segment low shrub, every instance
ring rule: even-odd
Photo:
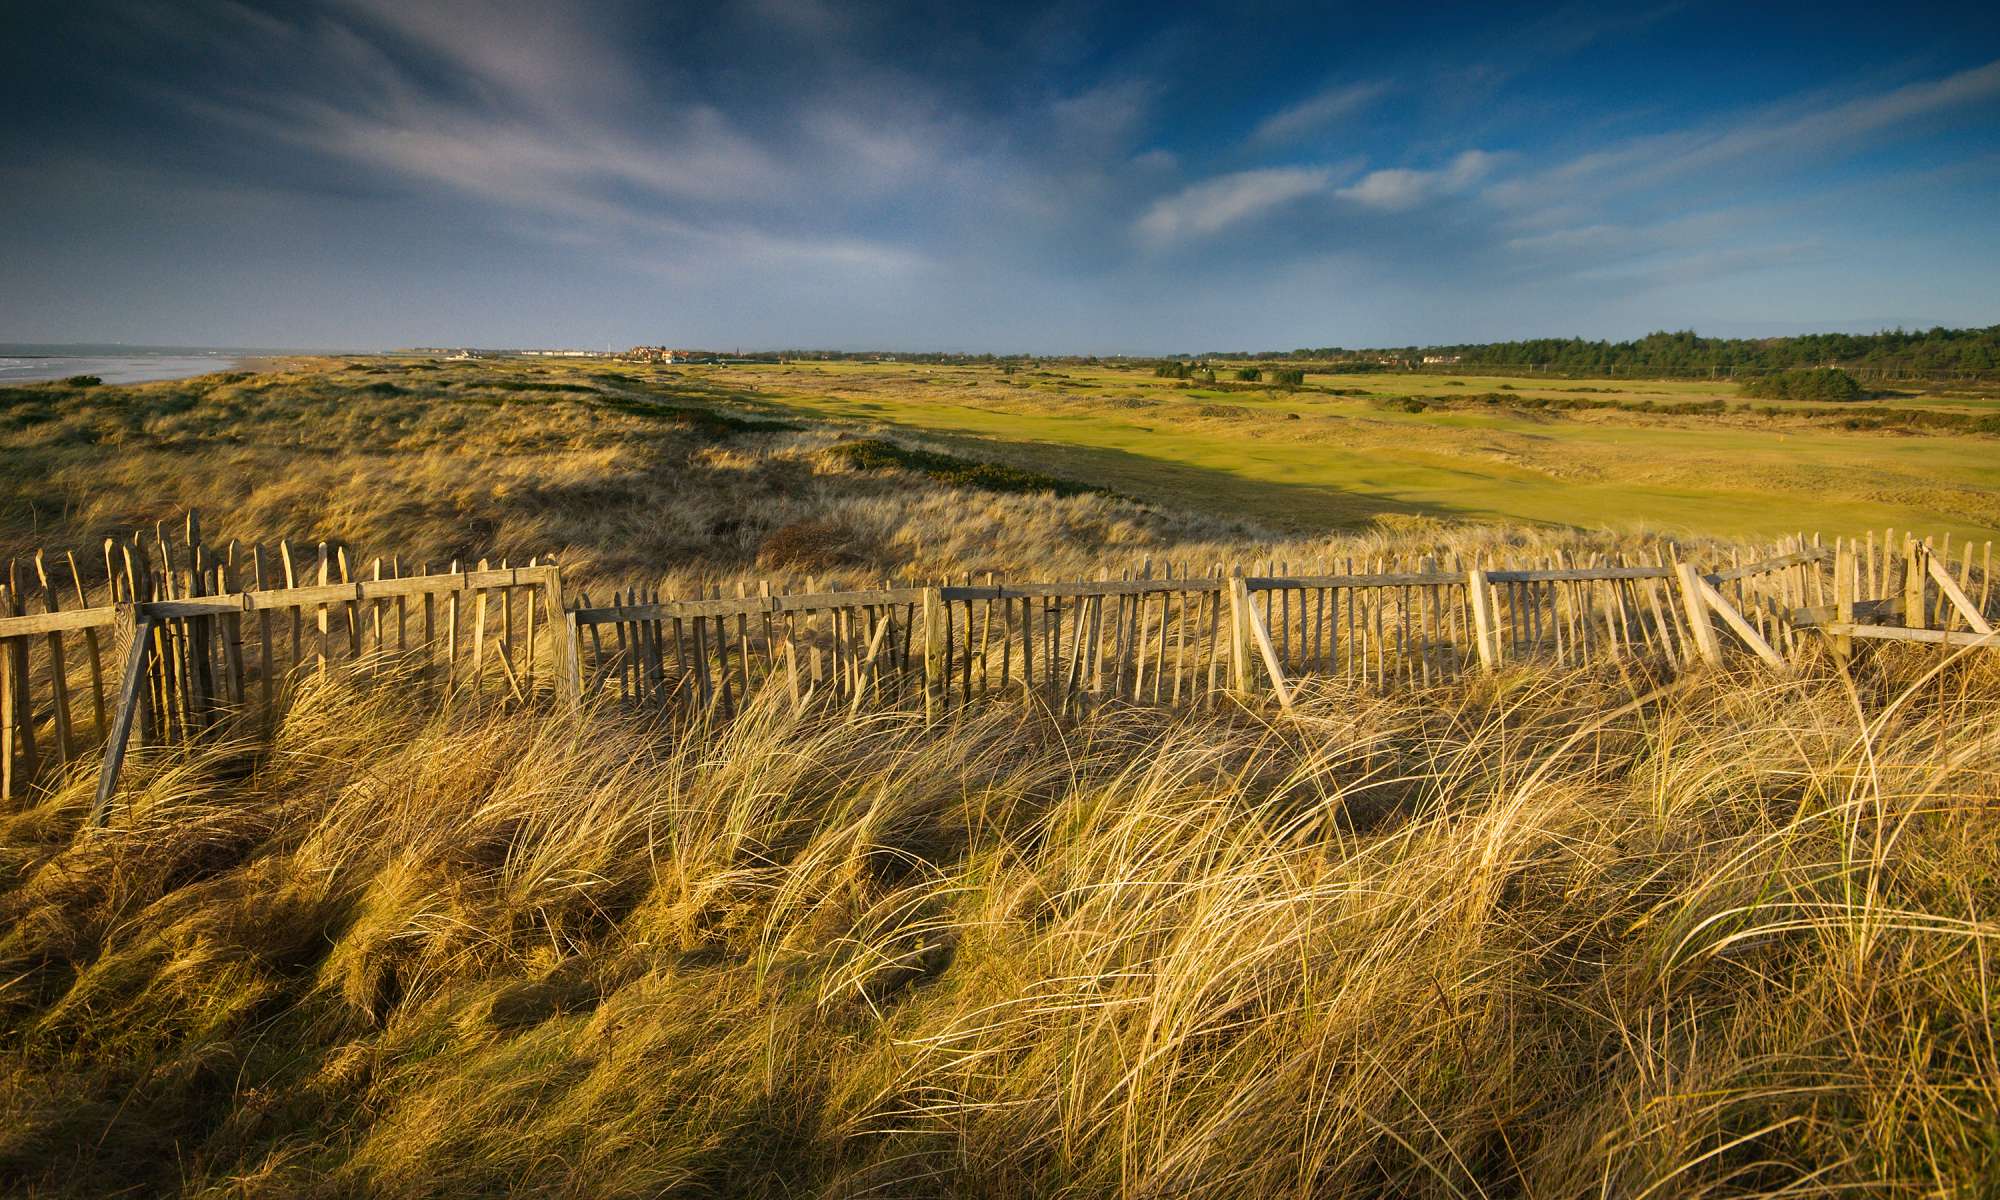
[[[653,402],[592,393],[595,406],[649,419],[673,423],[690,432],[711,440],[720,440],[741,434],[793,431],[802,427],[791,422],[745,418],[701,407]]]
[[[1815,368],[1781,371],[1740,385],[1743,395],[1755,398],[1823,402],[1852,402],[1868,398],[1868,394],[1851,374],[1837,368]]]
[[[479,381],[477,385],[498,390],[528,393],[548,393],[597,394],[598,389],[580,384],[525,380],[500,379]]]
[[[933,451],[914,449],[879,439],[865,439],[837,444],[831,452],[849,467],[861,470],[904,470],[919,473],[946,485],[1006,493],[1049,492],[1063,497],[1087,494],[1116,495],[1104,488],[1005,465],[975,461]]]

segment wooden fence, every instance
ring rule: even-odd
[[[539,692],[569,703],[611,699],[672,714],[734,715],[759,688],[780,687],[796,707],[920,706],[932,714],[994,696],[1034,697],[1062,711],[1108,702],[1180,705],[1268,699],[1289,710],[1301,681],[1332,675],[1382,688],[1425,685],[1520,660],[1570,665],[1615,658],[1660,674],[1747,653],[1782,671],[1823,638],[1844,661],[1860,640],[1925,640],[1948,647],[1993,644],[1991,543],[1978,552],[1887,535],[1826,545],[1799,536],[1756,560],[1701,570],[1664,545],[1650,562],[1557,560],[1524,567],[1441,561],[1171,566],[1085,582],[1019,583],[994,580],[786,594],[769,586],[677,599],[630,592],[568,606],[556,564],[405,567],[398,559],[362,561],[341,544],[205,547],[193,515],[183,529],[103,543],[101,573],[71,554],[12,563],[0,596],[0,797],[12,797],[96,763],[99,819],[107,815],[128,746],[269,737],[296,681],[340,665],[398,671],[444,704],[526,704]]]

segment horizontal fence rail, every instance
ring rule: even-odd
[[[205,546],[192,513],[182,529],[108,540],[87,562],[70,553],[11,563],[0,591],[0,797],[15,798],[93,762],[98,765],[98,816],[107,815],[128,747],[270,737],[300,684],[336,669],[378,671],[448,706],[613,701],[683,716],[734,716],[760,689],[775,688],[797,708],[919,705],[931,715],[990,697],[1034,698],[1064,712],[1110,702],[1187,705],[1269,700],[1289,710],[1300,687],[1324,677],[1381,688],[1427,685],[1516,662],[1567,665],[1613,660],[1660,675],[1749,655],[1778,670],[1790,669],[1808,646],[1827,645],[1837,663],[1851,662],[1857,642],[1916,642],[1954,648],[1995,646],[1991,546],[1937,544],[1890,532],[1823,545],[1799,535],[1758,558],[1699,569],[1665,545],[1648,561],[1555,559],[1532,565],[1374,559],[1152,569],[1078,582],[965,581],[791,594],[763,585],[675,598],[634,589],[568,603],[555,562],[407,564],[394,557],[367,561],[341,543]]]

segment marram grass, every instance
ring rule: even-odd
[[[1512,672],[1386,697],[1332,683],[1307,687],[1296,719],[1119,709],[1076,721],[997,703],[931,726],[911,713],[800,721],[772,702],[725,728],[676,734],[613,713],[415,714],[394,687],[337,678],[307,688],[266,757],[222,746],[196,762],[140,762],[113,826],[85,829],[88,776],[0,827],[0,1183],[22,1195],[1496,1196],[1977,1195],[2000,1177],[2000,810],[2000,670],[1913,654],[1849,683],[1713,673],[1640,706],[1614,672]]]

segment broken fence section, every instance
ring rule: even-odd
[[[128,747],[270,736],[298,684],[333,669],[378,669],[440,704],[525,704],[539,693],[566,701],[614,700],[673,715],[731,717],[761,688],[778,687],[795,707],[921,706],[932,715],[988,697],[1031,697],[1063,711],[1109,702],[1188,706],[1265,697],[1288,709],[1302,680],[1334,676],[1382,688],[1420,686],[1521,661],[1567,665],[1622,659],[1660,674],[1749,654],[1780,671],[1824,639],[1841,662],[1869,639],[1993,646],[1991,548],[1874,536],[1826,545],[1799,535],[1757,560],[1701,569],[1664,544],[1649,561],[1556,559],[1523,566],[1436,560],[1145,566],[1120,578],[1048,583],[981,581],[783,594],[767,584],[683,599],[633,591],[567,604],[560,569],[551,562],[418,564],[360,556],[340,543],[205,546],[193,515],[182,529],[107,541],[88,564],[71,553],[12,563],[0,594],[0,797],[13,797],[95,762],[99,819],[107,815]]]

